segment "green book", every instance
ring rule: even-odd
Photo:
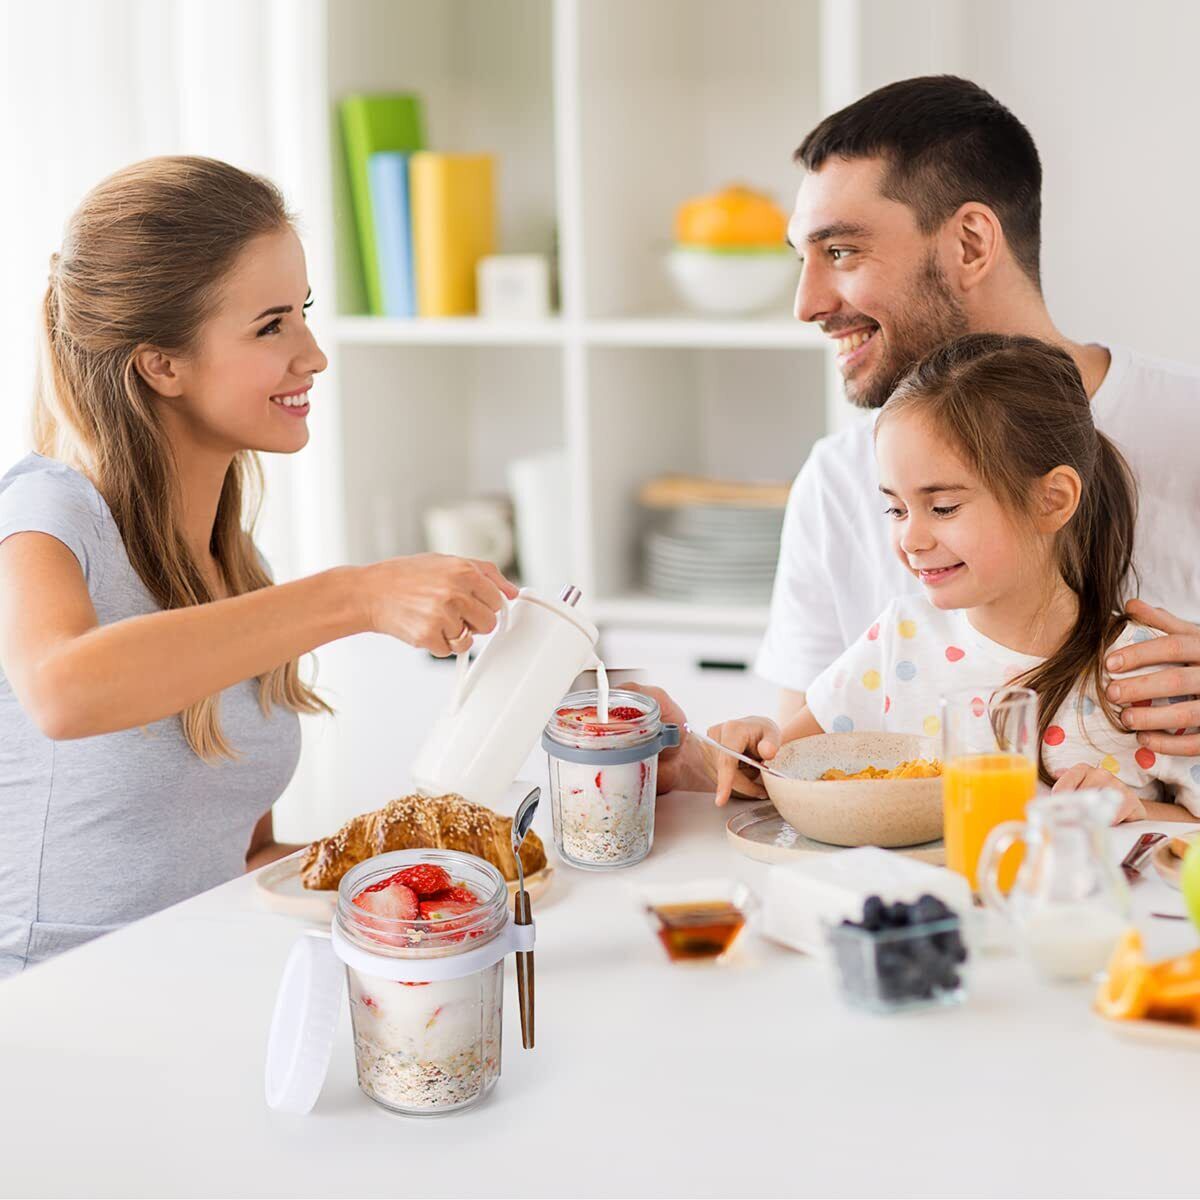
[[[372,209],[368,167],[370,155],[382,151],[414,152],[425,148],[421,98],[411,94],[356,94],[345,97],[340,104],[341,128],[345,146],[348,180],[356,227],[356,238],[368,313],[382,316],[385,311],[381,274],[375,240],[375,219]]]

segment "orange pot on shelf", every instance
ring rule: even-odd
[[[787,216],[770,197],[745,186],[733,185],[713,194],[692,199],[682,204],[676,212],[675,233],[677,242],[684,245],[714,248],[739,248],[780,247],[786,240]]]

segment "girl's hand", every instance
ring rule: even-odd
[[[504,598],[515,599],[519,591],[492,563],[434,554],[422,554],[389,559],[364,568],[361,577],[366,607],[366,625],[370,631],[388,634],[441,657],[469,649],[474,634],[488,634],[495,629]]]
[[[1122,805],[1113,821],[1114,825],[1129,821],[1144,820],[1147,816],[1143,802],[1134,790],[1109,772],[1101,768],[1082,763],[1069,768],[1059,775],[1052,791],[1058,793],[1096,789],[1113,789],[1122,794]]]
[[[765,762],[773,758],[783,741],[778,726],[768,718],[752,716],[715,725],[708,730],[708,736],[725,747]],[[715,802],[717,806],[724,806],[733,794],[746,798],[766,798],[767,794],[761,782],[761,774],[727,754],[722,754],[713,747],[700,743],[704,764],[710,778],[715,780]]]

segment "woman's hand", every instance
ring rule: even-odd
[[[1057,779],[1052,790],[1054,794],[1095,789],[1110,789],[1118,791],[1122,797],[1122,804],[1113,822],[1114,826],[1127,821],[1144,820],[1148,817],[1142,800],[1133,789],[1104,769],[1082,763],[1066,769]]]
[[[1157,754],[1189,756],[1200,756],[1200,734],[1180,732],[1200,725],[1200,626],[1181,620],[1165,610],[1153,607],[1139,600],[1132,600],[1126,606],[1128,614],[1142,623],[1165,632],[1167,636],[1125,646],[1108,657],[1106,665],[1110,672],[1117,673],[1153,666],[1166,668],[1145,675],[1115,680],[1107,687],[1107,697],[1121,709],[1121,719],[1126,728],[1138,731],[1138,743]],[[1149,701],[1160,698],[1180,698],[1178,703],[1150,708]]]
[[[493,632],[504,598],[515,599],[519,591],[492,563],[435,554],[422,554],[390,559],[362,568],[366,603],[366,624],[371,631],[387,634],[442,657],[468,650],[474,635]]]
[[[708,736],[727,748],[765,762],[773,758],[782,743],[780,731],[777,725],[768,718],[751,716],[714,725],[708,731]],[[707,744],[700,743],[704,764],[711,779],[715,780],[715,802],[717,806],[724,806],[732,795],[747,798],[765,798],[767,794],[761,780],[761,774],[727,754],[723,754]]]

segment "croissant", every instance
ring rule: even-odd
[[[381,809],[358,815],[333,835],[309,844],[301,864],[301,880],[307,889],[330,890],[337,888],[344,874],[359,863],[378,854],[401,849],[439,848],[471,853],[494,864],[508,881],[518,876],[511,844],[511,819],[452,794],[435,797],[409,795],[391,800]],[[526,876],[547,866],[543,843],[533,831],[529,831],[519,851]]]

